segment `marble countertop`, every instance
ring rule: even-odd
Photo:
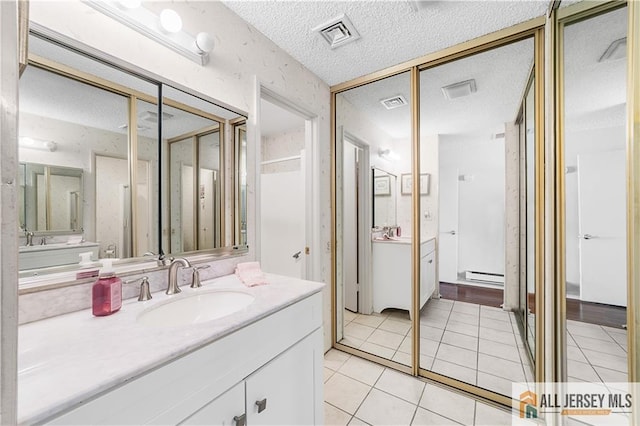
[[[20,424],[39,422],[136,377],[175,358],[188,353],[320,291],[325,284],[286,277],[267,274],[269,284],[250,288],[243,285],[234,274],[206,281],[201,289],[192,289],[184,285],[180,294],[169,297],[162,292],[154,293],[151,301],[142,302],[132,299],[124,302],[120,311],[108,317],[94,317],[89,309],[19,326],[18,369],[18,420]],[[136,322],[137,315],[148,308],[173,298],[189,296],[201,291],[213,289],[232,289],[246,292],[255,296],[253,303],[238,312],[219,319],[195,325],[163,327],[144,326]]]

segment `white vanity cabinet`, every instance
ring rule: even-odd
[[[313,354],[314,336],[309,336],[286,351],[251,375],[245,380],[227,391],[183,422],[182,425],[230,425],[234,426],[249,425],[314,425],[314,363]]]
[[[120,385],[108,389],[94,398],[42,422],[46,424],[126,424],[245,425],[323,424],[323,392],[322,293],[315,293],[307,297],[238,329],[218,339],[195,348],[185,355],[175,358]],[[186,328],[175,327],[163,333],[190,333]],[[265,401],[262,410],[256,402]]]
[[[407,239],[372,241],[372,273],[373,295],[373,310],[378,313],[387,308],[393,308],[411,311],[412,286],[411,281],[411,241]],[[422,242],[420,247],[421,255],[420,309],[434,293],[436,287],[435,260],[435,237]]]

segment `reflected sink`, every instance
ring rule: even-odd
[[[219,290],[194,294],[157,305],[146,310],[139,314],[137,322],[144,325],[161,326],[189,325],[202,323],[224,317],[240,310],[251,304],[256,299],[253,295],[239,291],[227,290]]]

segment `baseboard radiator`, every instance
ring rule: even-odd
[[[474,271],[465,271],[465,279],[468,281],[473,281],[487,283],[495,284],[504,285],[504,275],[502,274],[489,273]]]

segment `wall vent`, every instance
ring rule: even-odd
[[[380,100],[380,103],[388,110],[394,109],[400,107],[407,105],[407,102],[403,95],[397,95],[392,97]]]
[[[327,42],[332,49],[354,41],[361,37],[349,19],[345,14],[343,14],[323,24],[312,29],[313,32],[316,32],[321,35],[323,39]]]
[[[476,92],[477,90],[475,79],[468,80],[452,84],[441,88],[442,92],[446,99],[453,99],[466,96]]]

